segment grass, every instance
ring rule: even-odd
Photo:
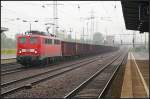
[[[16,54],[16,49],[1,49],[1,54]]]
[[[16,54],[16,49],[1,49],[1,56],[2,54],[7,55]],[[6,63],[16,62],[16,59],[1,59],[1,64]]]

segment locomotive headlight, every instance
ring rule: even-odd
[[[19,50],[19,53],[21,53],[21,50]]]
[[[36,53],[37,53],[37,51],[33,51]]]

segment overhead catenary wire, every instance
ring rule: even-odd
[[[58,13],[62,15],[60,18],[61,20],[60,21],[66,22],[62,19],[66,19],[66,16],[67,15],[69,16],[67,18],[70,19],[71,19],[70,24],[75,22],[79,22],[79,17],[78,19],[79,15],[82,15],[82,11],[81,13],[82,10],[78,13],[75,12],[77,8],[77,11],[78,9],[78,5],[79,5],[81,9],[85,7],[86,6],[90,6],[88,5],[93,6],[95,6],[97,3],[88,1],[86,2],[81,2],[83,1],[77,2],[70,2],[64,1],[62,2],[66,4],[63,5],[68,6],[72,3],[72,4],[75,8],[76,6],[75,11],[71,9],[64,10],[67,8],[63,9],[62,9],[58,7],[58,11],[60,11]],[[33,8],[37,6],[38,7],[39,6],[40,8],[42,4],[43,6],[43,4],[48,2],[51,3],[53,2],[46,1],[44,2],[34,2],[36,3],[32,2],[26,2],[21,4],[21,5],[24,4],[25,7],[28,3],[28,5],[29,7],[33,5],[35,6]],[[108,10],[109,12],[109,10],[104,8],[105,5],[104,4],[98,4],[98,6],[103,7],[104,11],[108,14],[106,10]],[[50,21],[51,23],[51,18],[50,20],[48,19],[40,19],[38,20],[45,21]],[[22,15],[22,17],[24,17],[24,14],[23,16],[20,12],[19,14],[16,15]],[[29,17],[28,14],[29,13],[25,14],[26,17],[27,15],[29,19],[30,15]],[[48,14],[52,14],[49,10]],[[60,22],[62,23],[60,24],[66,24],[64,23]],[[101,2],[98,1],[98,3],[99,3]],[[48,10],[49,9],[45,10],[48,11]],[[22,2],[18,3],[19,4]],[[72,14],[73,11],[74,13]],[[64,13],[64,18],[63,16]],[[66,23],[68,24],[67,21]],[[59,0],[58,2],[60,2]],[[102,3],[104,3],[103,1]],[[36,19],[35,17],[34,19]],[[81,25],[80,23],[79,25]],[[72,21],[74,22],[71,22]]]

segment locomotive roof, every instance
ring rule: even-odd
[[[26,31],[25,34],[31,34],[31,32],[34,36],[34,34],[43,35],[50,35],[48,33],[41,31],[33,30],[31,31]]]
[[[34,31],[29,31],[31,32],[28,31],[26,32],[24,33],[26,34],[18,34],[18,37],[25,36],[30,36],[43,37],[56,39],[60,39],[59,38],[51,34],[46,34],[46,32]]]

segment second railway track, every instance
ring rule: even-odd
[[[64,96],[64,98],[86,98],[84,99],[89,98],[102,98],[105,93],[106,90],[108,86],[115,74],[119,67],[126,58],[127,56],[127,54],[124,55],[126,56],[121,57],[121,55],[117,57],[107,64],[102,68],[99,70],[94,74],[78,86],[73,90]],[[119,60],[117,64],[114,64],[115,61],[116,63],[116,60]]]
[[[23,71],[25,69],[22,67],[18,68],[15,68],[15,69],[0,71],[2,72],[1,75],[5,75],[14,73]]]
[[[5,75],[12,74],[17,72],[21,72],[28,69],[25,68],[27,67],[25,67],[20,64],[16,62],[11,62],[13,63],[9,63],[1,64],[1,75]],[[47,64],[47,66],[52,65],[58,65],[54,63],[50,63],[52,64]],[[86,59],[86,57],[84,57],[81,59]],[[63,63],[63,62],[62,61],[62,63]]]
[[[22,65],[15,62],[11,63],[1,64],[1,75],[4,75],[13,73],[18,72],[23,70],[24,68]]]
[[[15,91],[16,90],[20,89],[21,88],[25,88],[26,85],[29,84],[33,85],[40,82],[54,77],[60,75],[64,73],[75,69],[80,67],[85,66],[85,65],[95,61],[100,58],[98,57],[94,58],[94,59],[92,58],[91,60],[91,58],[85,61],[79,62],[78,65],[76,65],[77,63],[72,64],[68,66],[58,68],[45,72],[32,76],[17,80],[4,83],[1,84],[1,94],[4,95]],[[76,66],[73,66],[74,65]]]

